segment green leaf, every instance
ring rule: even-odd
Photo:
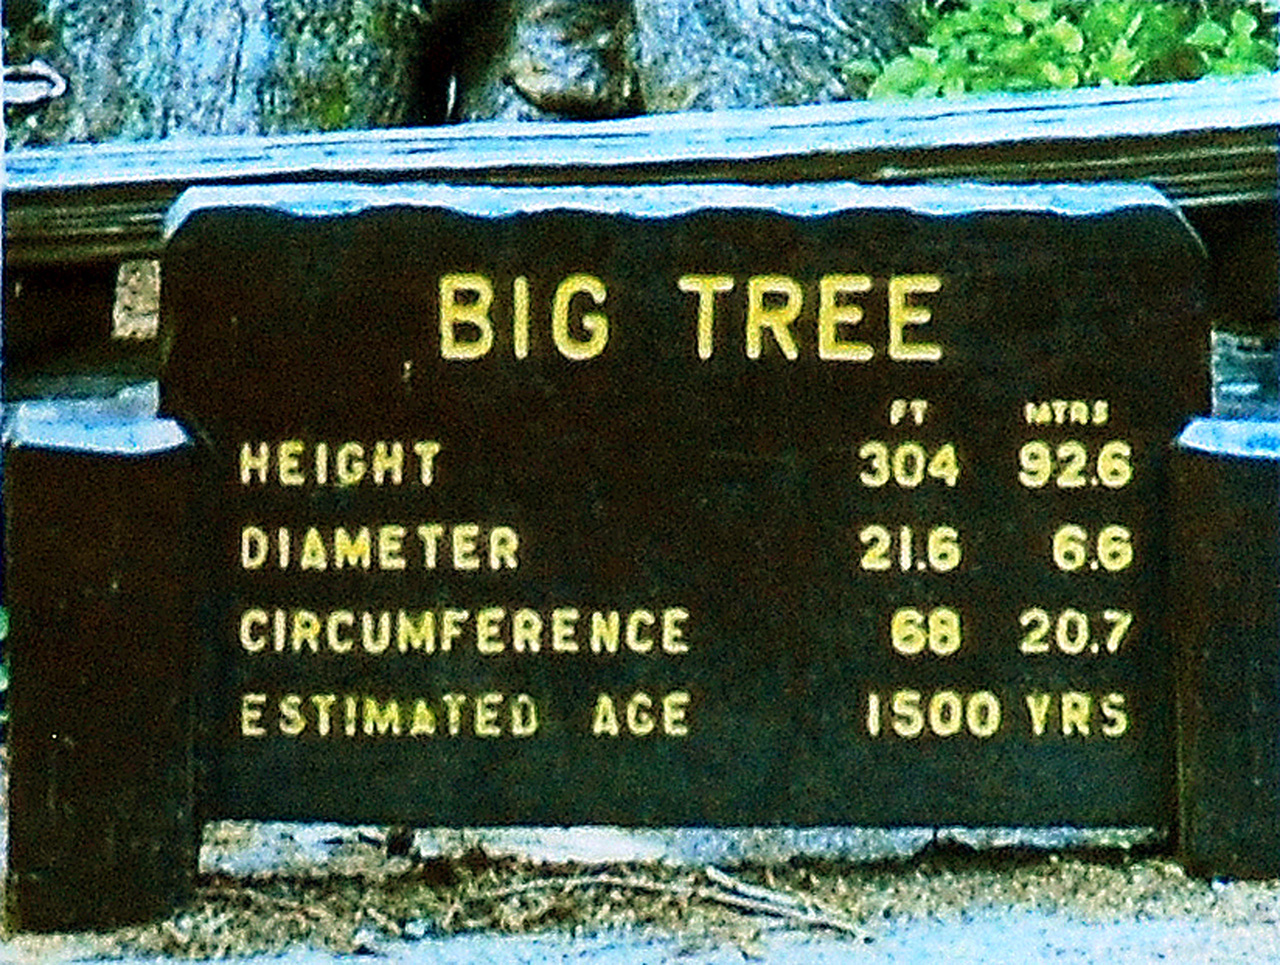
[[[913,15],[928,43],[911,49],[910,56],[895,59],[875,76],[868,61],[855,61],[846,66],[845,75],[863,80],[873,77],[870,96],[930,96],[963,92],[1000,91],[1191,80],[1208,73],[1231,74],[1276,69],[1276,0],[1006,0],[915,0]]]
[[[1095,73],[1100,79],[1115,84],[1128,84],[1141,68],[1142,63],[1138,56],[1129,46],[1125,38],[1120,38],[1112,47],[1105,57],[1096,58],[1092,65]]]
[[[1191,34],[1187,36],[1186,43],[1201,49],[1219,49],[1227,39],[1228,33],[1223,27],[1211,20],[1206,20],[1201,22]]]
[[[880,75],[881,70],[878,64],[868,59],[856,59],[844,64],[843,72],[846,77],[859,78],[874,78]]]
[[[1257,19],[1245,11],[1239,9],[1232,13],[1231,22],[1231,33],[1240,37],[1251,37],[1259,25]]]
[[[1066,18],[1062,17],[1050,27],[1045,30],[1045,34],[1052,38],[1065,52],[1072,54],[1077,54],[1083,51],[1085,42],[1083,33]]]
[[[909,55],[903,55],[893,59],[885,68],[882,74],[871,86],[867,95],[874,99],[914,96],[931,82],[931,64]]]
[[[1035,2],[1035,0],[1020,0],[1015,7],[1016,16],[1029,23],[1042,23],[1050,18],[1053,8],[1053,0],[1043,0],[1043,2]]]
[[[1079,84],[1080,76],[1078,71],[1072,64],[1062,68],[1051,62],[1043,64],[1042,71],[1043,75],[1052,87],[1060,89],[1076,88]]]

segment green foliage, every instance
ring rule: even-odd
[[[1123,0],[918,0],[914,12],[927,42],[892,60],[875,78],[868,93],[871,98],[924,97],[972,92],[1017,91],[1194,80],[1207,75],[1233,75],[1275,70],[1278,63],[1275,2]],[[848,66],[848,74],[867,76],[869,66],[861,62]]]

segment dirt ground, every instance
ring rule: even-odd
[[[5,936],[0,962],[130,957],[199,959],[314,952],[383,956],[421,942],[424,950],[451,936],[541,936],[581,943],[584,949],[610,935],[671,942],[684,961],[695,950],[729,950],[742,959],[801,960],[793,944],[803,938],[865,959],[906,960],[887,954],[915,932],[933,941],[952,934],[961,948],[1004,920],[1013,931],[1039,924],[1043,941],[1062,941],[1062,935],[1100,936],[1099,927],[1145,935],[1140,945],[1160,936],[1170,950],[1215,949],[1186,960],[1267,960],[1280,956],[1280,882],[1206,882],[1189,877],[1152,842],[1132,847],[1080,847],[1045,850],[1026,846],[975,848],[949,836],[910,854],[868,860],[797,855],[698,864],[641,855],[641,860],[621,860],[629,835],[613,831],[614,857],[559,859],[554,852],[602,831],[562,832],[540,846],[537,832],[466,832],[395,834],[389,846],[384,829],[222,822],[207,827],[197,899],[164,920],[87,936]],[[984,957],[1000,961],[1010,951],[1007,930]],[[791,951],[775,959],[780,939]]]
[[[206,825],[196,898],[163,920],[88,935],[0,935],[0,964],[95,959],[211,959],[285,955],[309,962],[359,954],[411,961],[841,961],[847,958],[904,961],[1018,961],[1047,957],[1069,961],[1280,961],[1280,881],[1205,881],[1190,877],[1164,852],[1164,837],[1148,829],[1093,832],[860,831],[844,829],[714,831],[589,829],[420,830],[224,821]],[[0,809],[0,832],[7,847],[7,823]]]

